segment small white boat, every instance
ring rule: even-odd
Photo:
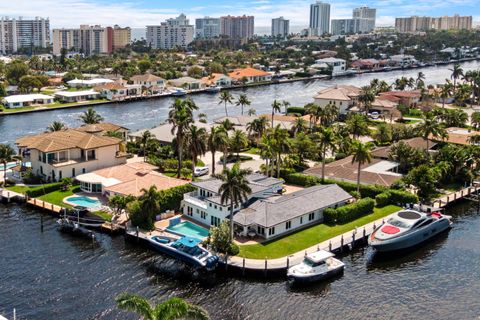
[[[400,250],[410,248],[426,241],[444,231],[450,228],[452,224],[450,216],[442,214],[438,211],[430,213],[426,213],[415,210],[401,210],[395,214],[371,234],[369,238],[369,244],[376,250],[380,252],[387,252]]]
[[[288,278],[300,283],[305,283],[323,280],[342,274],[344,270],[344,263],[334,257],[334,254],[327,251],[321,250],[314,253],[307,254],[302,262],[289,268],[287,272],[287,276]]]
[[[210,86],[205,89],[205,92],[210,93],[216,93],[220,92],[221,88],[222,87],[216,86]]]
[[[185,96],[187,93],[187,91],[181,88],[175,88],[171,91],[171,95],[174,96]]]

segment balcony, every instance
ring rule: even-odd
[[[59,167],[77,164],[82,163],[89,162],[97,160],[98,159],[88,159],[88,161],[84,158],[77,158],[73,159],[54,159],[48,162],[48,163],[54,167]]]
[[[184,201],[191,204],[201,208],[205,210],[207,209],[207,203],[201,199],[195,196],[194,195],[195,192],[192,192],[184,194]]]

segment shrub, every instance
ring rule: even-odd
[[[228,219],[224,219],[219,226],[212,226],[210,230],[210,242],[214,250],[218,252],[225,253],[229,253],[233,250],[232,245],[234,245],[230,240],[230,228]]]
[[[375,198],[376,205],[379,207],[383,207],[389,205],[391,202],[391,193],[387,191],[387,192],[382,193],[377,195]]]
[[[127,206],[127,210],[130,215],[130,219],[133,226],[137,226],[142,229],[147,230],[154,230],[154,222],[153,217],[149,215],[147,211],[142,209],[142,205],[140,201],[136,200],[131,202]]]
[[[347,157],[347,154],[343,153],[339,153],[335,154],[335,160],[339,160],[343,159]]]
[[[239,246],[234,243],[231,243],[228,249],[228,254],[234,256],[239,254],[240,250]]]
[[[302,107],[288,107],[286,111],[288,115],[289,114],[296,114],[305,115],[305,109]]]
[[[378,207],[383,207],[390,204],[403,205],[410,203],[417,203],[419,200],[417,196],[411,193],[405,191],[392,189],[381,194],[378,194],[375,198],[376,203]]]
[[[329,208],[324,211],[324,221],[329,224],[344,224],[359,218],[368,214],[372,213],[375,205],[375,201],[371,198],[364,198],[354,203],[350,204],[334,209]]]
[[[61,189],[63,184],[62,182],[57,182],[59,183],[54,183],[42,185],[43,186],[34,187],[26,191],[27,196],[32,198],[41,196]]]
[[[183,199],[183,194],[194,191],[196,188],[189,184],[184,185],[164,190],[159,191],[159,202],[160,212],[164,212],[168,210],[172,210],[177,211],[180,209],[180,204]]]

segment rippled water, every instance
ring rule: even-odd
[[[433,84],[443,83],[446,78],[450,78],[452,65],[443,66],[392,72],[363,74],[353,77],[346,77],[329,80],[319,80],[248,88],[245,91],[252,103],[251,108],[255,108],[258,114],[262,113],[271,112],[271,104],[274,99],[288,101],[295,106],[300,106],[313,101],[313,97],[320,89],[337,84],[347,84],[359,86],[365,85],[375,78],[384,80],[392,84],[396,78],[403,76],[416,78],[417,73],[421,70],[426,76],[426,84]],[[128,103],[99,105],[94,107],[107,121],[123,125],[133,130],[153,127],[164,121],[167,117],[169,107],[172,103],[173,98],[158,98]],[[87,107],[69,109],[55,110],[44,112],[4,116],[0,118],[0,143],[12,143],[19,137],[29,134],[34,134],[44,131],[52,121],[62,121],[71,127],[80,125],[79,116]],[[211,94],[204,93],[191,96],[199,107],[199,112],[206,113],[210,121],[224,114],[224,106],[218,104],[218,94]],[[480,68],[480,62],[474,61],[461,64],[464,71]],[[240,114],[242,108],[234,106],[228,106],[230,115]],[[243,89],[231,90],[234,97],[241,93]]]
[[[269,281],[226,277],[218,274],[193,276],[183,265],[125,241],[121,236],[98,235],[99,243],[93,246],[89,240],[76,238],[57,232],[53,218],[45,218],[43,234],[40,229],[40,213],[18,205],[0,206],[0,314],[11,315],[12,308],[16,308],[20,319],[136,319],[132,316],[115,309],[114,297],[125,291],[143,295],[157,302],[177,295],[206,308],[214,319],[472,319],[480,317],[480,215],[469,203],[452,208],[446,213],[454,215],[454,228],[431,243],[406,256],[379,260],[368,247],[359,249],[342,257],[346,265],[345,275],[333,281],[304,288],[292,288],[282,278]]]

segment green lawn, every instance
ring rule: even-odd
[[[249,149],[241,153],[253,154],[258,155],[260,154],[260,149],[255,147],[253,147]]]
[[[80,191],[80,186],[74,186],[69,188],[69,190],[65,191],[58,190],[39,197],[37,198],[39,199],[47,202],[52,204],[68,208],[71,208],[71,206],[64,203],[63,200],[64,198],[72,195]]]
[[[112,217],[112,215],[106,212],[102,211],[96,211],[91,213],[96,216],[101,218],[106,221],[111,221]]]
[[[382,208],[375,208],[373,214],[363,217],[349,223],[342,225],[330,226],[323,224],[316,225],[300,231],[272,241],[267,243],[251,245],[240,246],[240,251],[239,256],[254,259],[263,259],[267,258],[271,259],[284,257],[307,248],[354,229],[356,227],[360,227],[366,224],[382,218],[401,209],[400,207],[390,205]]]
[[[90,100],[81,102],[68,103],[54,102],[54,103],[42,106],[38,106],[32,107],[34,106],[15,108],[4,108],[3,111],[5,113],[14,113],[22,111],[30,111],[38,109],[38,110],[49,109],[53,109],[65,107],[70,107],[86,105],[91,104],[105,103],[110,101],[105,99],[98,99],[94,100]]]
[[[26,191],[30,189],[30,187],[26,186],[20,186],[17,185],[13,186],[9,186],[5,188],[12,191],[23,194],[25,194]]]

